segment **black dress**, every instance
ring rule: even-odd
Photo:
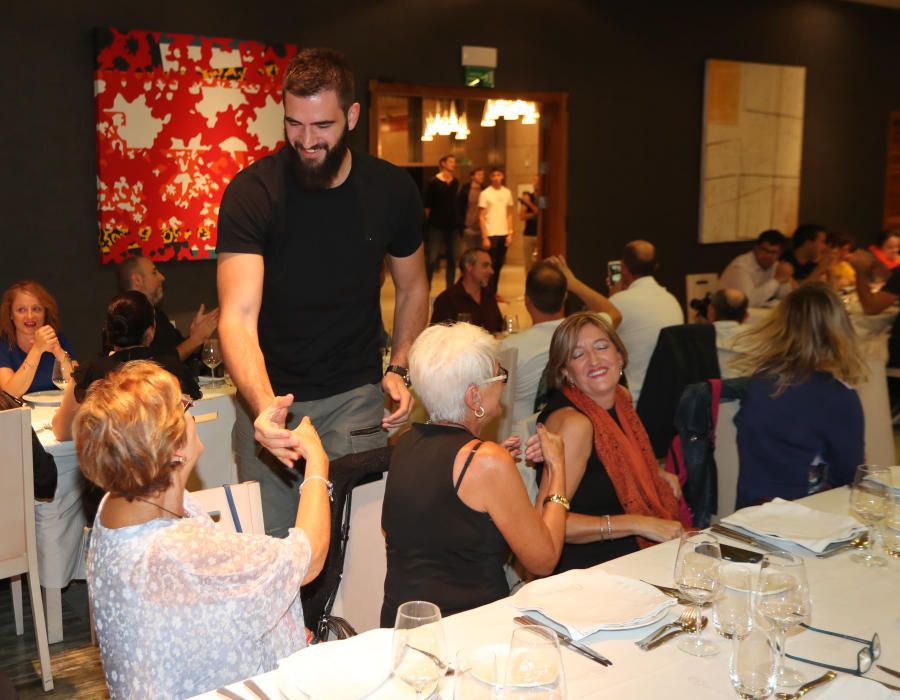
[[[609,476],[593,446],[581,481],[571,501],[571,512],[593,516],[620,515],[625,512],[619,500]],[[572,569],[585,568],[637,551],[639,546],[635,535],[617,539],[579,544],[565,543],[555,574]],[[552,413],[563,408],[570,407],[579,410],[559,391],[553,393],[547,405],[538,418],[538,422],[545,422]],[[608,412],[617,423],[619,422],[614,408]]]
[[[394,449],[387,478],[382,517],[387,547],[387,568],[381,626],[393,627],[399,604],[413,600],[424,600],[436,603],[444,616],[474,608],[508,596],[509,591],[503,568],[509,548],[500,532],[487,514],[473,510],[459,499],[457,491],[466,473],[464,469],[457,483],[453,484],[453,465],[459,450],[474,437],[462,428],[442,425],[415,424],[399,440]]]

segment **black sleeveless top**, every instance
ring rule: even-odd
[[[474,438],[472,434],[460,427],[416,423],[398,441],[393,451],[386,483],[382,519],[387,548],[387,570],[381,620],[382,627],[393,627],[399,604],[413,600],[434,602],[445,616],[480,606],[508,596],[509,591],[503,568],[509,548],[500,532],[487,514],[473,510],[459,499],[457,491],[465,475],[465,469],[457,484],[453,484],[453,465],[459,450]]]
[[[571,512],[580,514],[600,516],[624,514],[624,510],[618,498],[611,480],[593,445],[581,481],[571,501]],[[637,551],[639,547],[636,536],[579,544],[566,543],[559,562],[554,573],[580,568],[586,568]],[[577,408],[561,392],[557,391],[552,394],[548,403],[538,418],[538,422],[545,422],[552,413],[566,407]],[[614,420],[619,423],[615,408],[608,412]]]

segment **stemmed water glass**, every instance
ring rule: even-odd
[[[393,634],[393,675],[405,682],[416,692],[417,700],[431,695],[448,668],[446,646],[440,611],[435,604],[424,601],[411,601],[402,604],[398,609]]]
[[[683,533],[681,539],[675,565],[674,579],[680,593],[698,607],[712,601],[717,592],[721,554],[718,539],[707,533]],[[702,624],[698,623],[690,636],[683,638],[678,645],[682,651],[697,656],[709,656],[718,653],[719,649],[715,643],[702,640]],[[696,618],[698,622],[701,618],[698,608]]]
[[[875,465],[858,465],[851,488],[850,502],[852,509],[858,518],[871,529],[869,538],[873,551],[877,545],[880,526],[893,509],[893,493],[890,467],[883,467]],[[851,558],[856,562],[872,567],[883,567],[888,562],[882,557],[873,555],[868,551],[853,554]]]
[[[755,591],[757,613],[774,627],[778,661],[776,671],[776,682],[779,687],[791,687],[799,685],[805,680],[801,673],[784,666],[785,640],[787,630],[805,621],[810,613],[810,599],[805,567],[801,557],[783,551],[767,553],[762,559],[759,577]]]
[[[209,338],[204,342],[201,354],[202,362],[210,369],[212,377],[215,377],[215,369],[222,363],[223,359],[218,339]]]
[[[749,635],[753,626],[751,571],[746,567],[737,564],[723,564],[720,570],[719,591],[714,601],[712,610],[714,627],[723,638],[740,640]]]
[[[735,640],[729,667],[731,683],[740,700],[759,700],[769,697],[775,689],[776,653],[768,636],[763,630],[755,629],[750,631],[746,637]]]

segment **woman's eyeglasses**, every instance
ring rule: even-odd
[[[801,622],[802,627],[810,631],[853,641],[858,642],[864,645],[857,653],[857,664],[856,669],[842,667],[795,656],[790,654],[785,654],[788,658],[837,671],[860,676],[869,671],[874,663],[881,655],[881,646],[878,634],[874,634],[871,640],[856,637],[811,626]]]
[[[501,365],[498,364],[498,374],[485,380],[482,384],[488,384],[496,382],[501,382],[505,385],[508,381],[509,371]]]

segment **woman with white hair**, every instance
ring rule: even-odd
[[[387,479],[382,518],[387,545],[387,570],[381,625],[392,627],[398,605],[410,600],[427,600],[437,604],[445,616],[507,597],[509,591],[502,566],[510,549],[530,572],[541,575],[552,573],[563,546],[566,510],[564,457],[561,439],[540,426],[525,447],[528,459],[544,462],[544,477],[536,504],[532,505],[510,452],[504,445],[477,439],[483,428],[501,412],[500,397],[508,373],[497,362],[497,341],[485,330],[467,323],[431,326],[419,336],[409,354],[411,381],[431,418],[426,424],[414,424],[395,446]],[[507,440],[508,449],[517,450],[519,440]]]

